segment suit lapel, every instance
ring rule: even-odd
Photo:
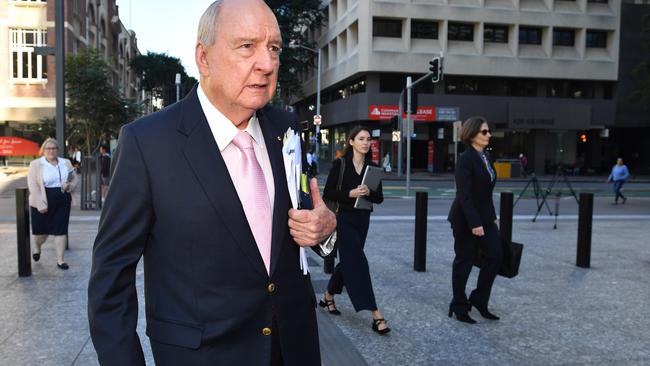
[[[284,131],[278,131],[277,129],[264,112],[264,110],[260,110],[257,114],[261,129],[263,133],[266,146],[273,173],[275,192],[273,212],[271,263],[270,274],[273,274],[281,254],[285,237],[287,232],[288,220],[287,214],[289,207],[289,198],[284,163],[282,153],[282,148]]]
[[[265,267],[252,233],[250,229],[242,206],[224,161],[220,153],[199,102],[195,88],[183,101],[182,118],[178,131],[188,137],[182,149],[187,161],[217,214],[224,222],[234,240],[240,247],[254,268],[263,275],[267,276]]]

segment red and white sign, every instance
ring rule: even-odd
[[[371,142],[372,156],[372,160],[375,164],[379,164],[380,158],[380,153],[379,151],[380,147],[380,143],[378,139],[372,139]]]
[[[322,121],[322,119],[321,115],[314,115],[313,118],[313,124],[316,125],[321,125]]]
[[[23,138],[17,137],[0,137],[0,156],[38,156],[40,148],[37,143]]]
[[[369,107],[369,111],[368,118],[371,120],[390,120],[394,116],[399,115],[399,106],[371,105]],[[436,108],[433,106],[425,106],[423,107],[418,107],[416,114],[412,115],[413,121],[427,121],[431,122],[435,121],[436,117]],[[403,113],[402,117],[406,119],[406,113]]]

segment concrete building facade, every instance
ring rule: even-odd
[[[48,47],[55,47],[55,2],[44,0],[2,0],[0,4],[0,59],[4,61],[0,62],[0,136],[21,136],[26,124],[36,123],[43,117],[53,118],[55,114],[55,59],[53,55],[37,55],[34,48],[39,46]],[[112,73],[111,77],[113,84],[128,98],[139,98],[139,81],[129,66],[130,61],[139,53],[135,33],[124,26],[119,17],[118,8],[114,0],[65,0],[65,53],[75,53],[84,48],[91,47],[101,50],[110,66]]]
[[[531,168],[539,174],[552,171],[560,164],[570,173],[595,173],[609,168],[612,158],[610,133],[621,125],[617,118],[617,89],[620,70],[622,0],[330,0],[328,7],[329,22],[321,29],[310,29],[309,34],[321,50],[323,61],[321,67],[322,89],[321,106],[323,125],[321,159],[330,161],[345,142],[346,133],[353,125],[364,124],[375,130],[380,157],[390,152],[394,165],[398,145],[391,141],[390,116],[395,113],[407,75],[416,79],[428,72],[430,59],[443,53],[444,57],[444,79],[435,85],[427,81],[416,87],[416,102],[420,109],[414,129],[412,164],[415,169],[439,172],[453,170],[452,122],[476,115],[485,116],[494,125],[493,154],[496,159],[516,158],[520,152],[528,155]],[[303,120],[310,120],[312,113],[309,107],[316,104],[316,68],[310,67],[301,71],[306,96],[293,104]],[[630,124],[640,128],[650,127],[643,120]]]

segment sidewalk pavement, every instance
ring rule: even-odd
[[[557,230],[552,230],[552,221],[544,220],[536,223],[515,221],[513,239],[525,245],[519,277],[512,279],[497,278],[490,307],[502,320],[495,322],[484,320],[475,311],[471,314],[479,324],[469,325],[447,318],[447,307],[451,297],[450,278],[453,255],[451,230],[444,218],[431,218],[428,223],[427,273],[413,272],[413,218],[408,216],[384,216],[376,214],[372,217],[366,248],[378,305],[393,330],[388,336],[379,336],[372,331],[369,312],[355,313],[346,293],[335,298],[343,316],[335,317],[318,308],[323,364],[327,366],[382,365],[545,365],[650,365],[650,317],[644,316],[650,300],[650,246],[645,238],[649,219],[596,220],[593,225],[591,269],[575,267],[577,220],[560,218]],[[98,365],[89,337],[86,313],[86,289],[90,267],[92,243],[97,229],[98,211],[84,215],[74,209],[70,229],[70,250],[65,254],[71,269],[63,272],[57,268],[51,243],[45,244],[40,262],[32,262],[33,276],[26,278],[17,278],[16,240],[15,223],[6,220],[0,223],[0,365]],[[136,273],[141,312],[138,329],[149,365],[153,365],[148,340],[144,334],[143,293],[143,272],[140,266]],[[322,272],[322,261],[310,253],[312,279],[319,299],[330,276]],[[475,269],[468,284],[468,291],[476,281]]]

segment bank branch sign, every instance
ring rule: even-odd
[[[369,108],[368,120],[390,120],[394,116],[399,115],[399,106],[371,105]],[[418,106],[417,113],[412,115],[413,120],[418,121],[425,121],[432,122],[436,120],[436,108],[433,106],[424,106],[419,108]],[[403,113],[402,117],[406,119],[406,113]]]

